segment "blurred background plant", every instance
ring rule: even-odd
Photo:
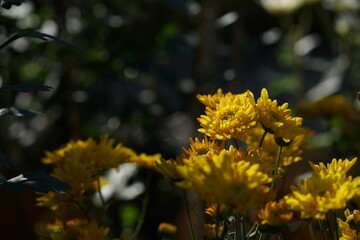
[[[21,83],[34,83],[53,87],[51,92],[17,92],[3,97],[5,106],[15,103],[18,108],[31,108],[44,114],[32,119],[1,118],[1,145],[0,151],[10,158],[14,167],[23,171],[50,170],[39,164],[45,149],[53,150],[70,140],[109,134],[136,151],[149,154],[160,153],[167,159],[181,152],[181,147],[189,144],[188,137],[193,137],[198,127],[196,120],[202,110],[201,105],[196,101],[195,94],[214,94],[217,88],[238,93],[249,89],[257,93],[265,86],[273,97],[296,107],[301,102],[298,115],[311,113],[303,110],[305,106],[330,95],[341,94],[351,110],[359,107],[359,103],[355,103],[355,97],[360,85],[358,68],[360,55],[359,3],[355,0],[307,0],[291,1],[269,0],[220,1],[216,0],[200,1],[190,0],[76,1],[49,1],[29,0],[16,7],[1,10],[0,41],[4,41],[17,32],[38,31],[58,37],[79,46],[82,50],[78,51],[50,41],[42,42],[32,38],[22,38],[15,41],[0,53],[0,81],[3,86]],[[357,118],[347,119],[342,112],[335,114],[315,115],[303,123],[317,132],[311,142],[315,149],[303,159],[318,161],[338,157],[344,158],[359,152],[359,146]],[[35,207],[35,196],[29,192],[21,198],[17,195],[1,196],[2,203],[14,202],[6,208],[8,218],[1,221],[0,235],[5,238],[18,239],[36,239],[34,225],[48,215]],[[159,178],[154,178],[151,185],[150,206],[142,232],[143,238],[155,239],[157,226],[162,221],[174,222],[181,218],[181,192]],[[129,226],[133,224],[140,209],[141,201],[135,197],[126,201],[119,200],[119,207],[113,211],[117,219],[127,219]],[[142,182],[145,169],[131,175],[130,182]],[[178,208],[179,212],[169,211]],[[348,121],[353,121],[350,128]],[[24,231],[13,231],[20,228]]]

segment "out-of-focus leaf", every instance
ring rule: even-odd
[[[1,187],[10,192],[18,192],[23,191],[25,186],[27,186],[33,190],[37,192],[46,193],[52,191],[59,194],[64,194],[66,189],[70,189],[70,186],[54,177],[50,176],[43,172],[30,172],[28,173],[24,173],[0,183],[0,187]]]
[[[26,1],[24,0],[1,0],[0,2],[0,6],[6,9],[10,9],[12,6],[13,5],[18,6],[22,5],[20,4]]]
[[[49,91],[53,88],[52,87],[44,85],[29,83],[23,83],[21,84],[11,85],[5,86],[0,88],[0,94],[4,89],[8,89],[17,92],[21,92],[38,91]]]
[[[8,169],[12,168],[11,165],[7,160],[7,158],[4,154],[0,153],[0,164],[7,168],[10,168]]]
[[[0,108],[0,117],[6,115],[12,115],[20,117],[33,117],[41,115],[41,113],[35,112],[35,111],[18,108],[12,107],[8,107],[6,108]]]
[[[60,38],[47,34],[39,32],[26,32],[22,33],[19,33],[13,36],[6,41],[0,45],[0,51],[12,42],[22,37],[27,37],[40,39],[46,41],[50,39],[57,41],[69,46],[80,49],[80,48]]]

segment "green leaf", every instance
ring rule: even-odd
[[[11,85],[5,86],[0,88],[0,94],[3,90],[8,89],[12,91],[19,92],[42,91],[49,91],[53,88],[52,87],[44,85],[37,84],[31,83],[23,83],[21,84]]]
[[[46,193],[52,191],[59,194],[66,194],[65,190],[70,188],[70,186],[54,177],[50,176],[43,172],[31,172],[27,173],[24,173],[0,183],[0,187],[1,187],[10,192],[18,192],[23,191],[25,186],[27,186],[33,190],[37,192]]]
[[[32,117],[39,116],[42,114],[34,111],[18,108],[12,107],[8,107],[6,108],[0,108],[0,117],[3,116],[7,115],[11,115],[19,117]]]
[[[35,38],[46,41],[50,39],[60,42],[64,44],[75,48],[80,49],[80,48],[60,38],[47,34],[39,32],[25,32],[23,33],[19,33],[13,36],[6,41],[0,45],[0,51],[12,42],[20,38],[25,37]]]

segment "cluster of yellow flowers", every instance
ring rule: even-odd
[[[198,99],[206,106],[205,115],[201,115],[198,119],[202,127],[198,131],[205,134],[205,138],[201,142],[198,138],[194,140],[190,139],[190,150],[185,149],[183,154],[174,159],[158,161],[155,168],[168,179],[174,182],[177,186],[197,192],[210,204],[217,203],[224,204],[240,213],[244,213],[250,210],[256,209],[263,204],[265,200],[272,200],[274,194],[269,185],[275,179],[280,177],[281,172],[276,169],[287,166],[294,162],[301,160],[301,154],[305,146],[304,139],[309,135],[309,131],[302,127],[302,119],[298,117],[293,117],[287,103],[278,106],[277,101],[269,99],[267,90],[263,89],[260,97],[256,102],[252,92],[248,91],[241,94],[223,93],[220,88],[215,95],[198,95]],[[279,160],[277,149],[279,145],[284,148],[282,152],[283,157]]]
[[[353,178],[347,175],[348,170],[355,164],[357,158],[341,160],[333,159],[330,164],[321,163],[317,165],[310,162],[313,173],[312,177],[303,180],[295,186],[291,186],[291,192],[285,196],[279,196],[276,183],[285,173],[285,167],[302,159],[301,155],[306,146],[305,141],[313,132],[302,126],[302,118],[293,116],[286,102],[279,106],[277,100],[270,99],[267,90],[263,89],[259,98],[255,100],[253,92],[247,91],[240,94],[224,93],[220,89],[213,95],[197,95],[198,100],[205,105],[205,114],[198,118],[201,127],[198,131],[205,135],[203,140],[190,139],[190,149],[184,149],[184,153],[174,159],[162,160],[157,160],[155,169],[163,174],[165,178],[181,188],[196,192],[203,198],[209,207],[205,210],[208,215],[212,216],[217,224],[204,225],[205,239],[230,239],[232,223],[227,220],[229,216],[234,216],[235,221],[241,222],[254,210],[260,211],[256,218],[256,229],[247,236],[255,236],[258,232],[279,234],[280,230],[293,219],[294,211],[300,213],[300,218],[306,220],[316,219],[323,220],[329,211],[343,209],[349,201],[356,197],[360,184],[360,178]]]
[[[38,198],[38,205],[50,208],[53,212],[56,218],[55,223],[47,225],[46,229],[41,231],[41,237],[44,239],[62,240],[69,239],[93,239],[95,240],[108,239],[109,227],[102,227],[101,216],[96,216],[100,213],[92,212],[93,208],[91,198],[94,193],[99,191],[101,187],[105,184],[102,177],[104,171],[114,168],[120,171],[120,164],[130,162],[134,162],[141,166],[149,167],[154,165],[156,159],[160,159],[160,155],[153,155],[137,154],[131,149],[120,144],[114,145],[115,140],[103,135],[98,142],[90,138],[86,140],[71,141],[63,147],[53,152],[46,152],[46,156],[42,159],[42,163],[54,165],[52,175],[57,178],[69,184],[72,188],[65,194],[56,194],[52,192],[47,193]]]
[[[169,181],[178,187],[198,193],[208,206],[204,212],[214,220],[204,225],[204,239],[243,239],[252,238],[259,234],[276,234],[282,239],[281,230],[299,213],[301,219],[311,222],[315,219],[321,222],[327,217],[330,211],[344,209],[349,201],[360,202],[360,177],[353,178],[347,174],[357,159],[333,159],[331,163],[310,163],[313,173],[311,177],[301,180],[285,197],[279,190],[279,182],[286,173],[287,166],[303,159],[301,155],[306,147],[305,141],[313,133],[302,125],[302,118],[293,116],[286,102],[279,106],[277,100],[270,99],[266,89],[262,89],[260,97],[256,100],[251,90],[240,94],[224,93],[220,89],[213,95],[197,95],[198,100],[205,105],[205,114],[198,118],[201,127],[198,131],[204,134],[204,139],[190,139],[190,146],[174,159],[164,159],[157,155],[136,154],[133,150],[119,144],[114,146],[114,140],[103,136],[98,143],[92,139],[84,141],[71,141],[65,146],[53,152],[47,152],[42,162],[54,165],[53,176],[71,185],[71,190],[63,195],[48,193],[38,198],[38,205],[48,207],[55,212],[56,220],[54,224],[49,224],[42,234],[44,239],[108,239],[110,229],[89,212],[89,196],[98,191],[102,185],[106,184],[102,179],[102,173],[108,168],[118,168],[121,163],[134,162],[140,166],[150,168],[159,172]],[[337,220],[340,232],[336,231],[340,239],[357,239],[360,227],[360,213],[356,210],[352,212],[345,210],[346,221]],[[164,224],[159,226],[159,232],[168,235],[175,234],[176,227]],[[245,219],[254,220],[256,225],[245,235]],[[90,235],[97,238],[85,238]]]

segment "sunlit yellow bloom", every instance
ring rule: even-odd
[[[269,99],[268,93],[266,89],[262,89],[260,97],[257,102],[257,106],[259,114],[259,120],[265,130],[273,134],[276,139],[279,138],[286,142],[289,142],[297,136],[304,134],[305,130],[301,127],[302,123],[302,118],[298,117],[291,117],[291,111],[288,107],[288,103],[284,103],[283,105],[279,106],[277,104],[277,100],[273,100]]]
[[[307,179],[303,179],[297,186],[292,186],[292,193],[284,197],[287,204],[293,209],[301,212],[301,218],[305,219],[309,218],[324,219],[327,212],[331,210],[341,209],[345,207],[347,202],[353,197],[357,190],[357,188],[360,184],[360,178],[351,179],[353,178],[350,176],[346,177],[346,171],[349,170],[345,167],[345,172],[340,166],[349,166],[349,162],[332,160],[332,163],[324,167],[325,165],[311,165],[314,170],[313,176]]]
[[[258,221],[260,225],[264,228],[271,227],[280,227],[284,226],[289,223],[292,219],[293,215],[293,213],[288,209],[283,200],[278,201],[280,202],[275,202],[271,201],[266,203],[265,208],[261,209],[260,212],[258,216]]]
[[[323,117],[327,118],[337,116],[339,116],[347,120],[353,120],[356,115],[356,111],[353,105],[342,96],[340,95],[333,95],[321,99],[316,101],[312,103],[302,102],[298,105],[297,110],[300,115],[306,117]]]
[[[203,225],[204,231],[204,239],[207,240],[211,240],[218,239],[221,235],[225,227],[221,226],[216,227],[216,224],[205,224]],[[217,228],[219,229],[216,229]]]
[[[174,225],[169,223],[163,222],[159,224],[158,229],[158,233],[162,235],[163,236],[171,236],[175,235],[177,231],[177,227]]]
[[[202,115],[197,119],[202,127],[198,131],[205,134],[213,140],[225,140],[235,138],[242,140],[246,140],[246,131],[255,125],[258,118],[257,110],[256,110],[254,97],[250,90],[242,94],[232,95],[227,95],[219,101],[214,108],[206,107],[205,114],[207,115]]]
[[[317,165],[310,162],[309,163],[311,167],[315,173],[319,173],[323,171],[329,174],[343,173],[347,173],[352,166],[356,163],[357,159],[358,158],[353,158],[351,161],[347,159],[344,160],[340,159],[339,160],[333,159],[331,163],[327,163],[326,167],[325,164],[321,162]]]
[[[102,136],[98,143],[94,140],[91,137],[84,141],[80,140],[76,141],[71,141],[63,147],[53,152],[46,151],[46,155],[42,160],[43,163],[48,164],[63,164],[61,162],[66,162],[70,158],[74,161],[76,161],[83,164],[90,169],[97,168],[96,171],[100,169],[115,167],[124,162],[128,161],[135,153],[134,151],[119,144],[114,147],[115,140],[110,138],[107,136]]]
[[[90,138],[85,141],[71,141],[65,146],[53,152],[47,152],[45,157],[41,160],[47,164],[55,164],[52,175],[57,178],[69,184],[71,187],[67,194],[61,195],[51,193],[43,194],[43,196],[37,199],[40,206],[47,206],[56,211],[62,203],[78,203],[84,200],[83,194],[88,191],[96,191],[101,183],[101,174],[104,170],[117,167],[122,163],[130,161],[132,157],[136,156],[134,151],[119,144],[114,147],[114,139],[111,139],[106,136],[100,138],[99,143]]]
[[[177,168],[179,172],[183,177],[183,181],[176,182],[177,186],[197,192],[206,200],[210,203],[221,203],[234,208],[241,213],[256,208],[265,201],[270,192],[270,188],[266,184],[270,183],[273,180],[268,175],[259,171],[260,166],[257,164],[251,164],[250,162],[240,161],[235,162],[230,156],[227,150],[223,150],[219,156],[215,155],[210,161],[203,157],[194,156],[192,161],[196,162],[198,164],[188,165],[184,159],[184,166],[178,166]]]
[[[225,96],[222,91],[222,89],[218,89],[216,93],[213,95],[202,95],[198,94],[197,97],[199,101],[207,107],[211,108],[215,108],[218,103],[219,103],[221,99],[225,97]],[[231,93],[227,93],[226,96],[230,96],[233,94]]]

